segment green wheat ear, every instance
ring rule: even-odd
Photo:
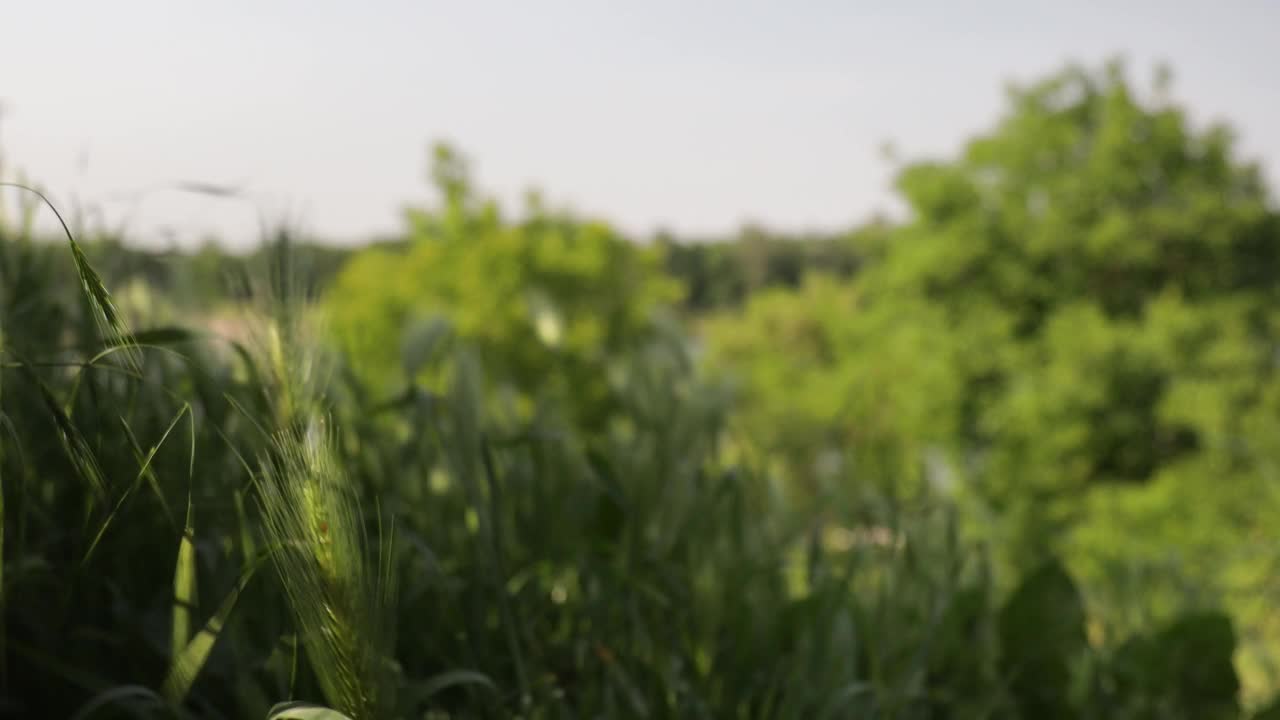
[[[393,705],[393,680],[388,676],[386,659],[391,656],[394,584],[390,566],[390,538],[382,538],[376,553],[372,551],[358,499],[336,460],[332,435],[322,420],[314,419],[304,427],[284,430],[274,436],[268,458],[264,459],[258,485],[267,534],[277,549],[273,556],[315,674],[328,702],[336,709],[354,718],[381,718]]]
[[[126,365],[132,370],[138,371],[140,367],[140,352],[126,322],[116,306],[101,278],[94,269],[56,206],[39,190],[20,183],[0,182],[0,187],[11,187],[34,194],[51,210],[59,222],[66,237],[79,278],[94,315],[95,322],[107,346],[120,348]]]

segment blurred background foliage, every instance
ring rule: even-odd
[[[443,331],[474,348],[487,374],[508,383],[523,398],[554,397],[587,422],[598,422],[615,402],[609,396],[607,377],[611,362],[635,349],[651,335],[656,308],[678,299],[679,284],[657,272],[661,258],[651,249],[631,244],[602,222],[582,221],[565,212],[552,211],[532,194],[524,218],[507,221],[496,203],[482,199],[473,188],[466,162],[447,146],[436,147],[431,176],[443,203],[439,208],[408,210],[409,234],[403,249],[362,251],[353,256],[336,277],[326,306],[333,330],[362,373],[382,387],[393,387],[418,374],[421,354],[417,346]]]
[[[306,645],[309,630],[285,576],[252,571],[273,537],[260,512],[260,480],[280,433],[322,418],[334,428],[332,455],[371,529],[395,518],[395,650],[350,677],[396,689],[393,717],[561,717],[1224,718],[1276,716],[1277,578],[1280,418],[1277,366],[1280,214],[1259,170],[1236,153],[1229,126],[1194,127],[1162,73],[1140,85],[1116,63],[1065,70],[1009,93],[1004,114],[952,156],[902,164],[895,182],[909,213],[828,235],[793,236],[751,226],[730,239],[626,238],[605,223],[550,208],[534,193],[517,218],[483,195],[459,151],[437,145],[429,165],[435,203],[407,210],[403,235],[349,250],[305,241],[282,228],[252,253],[134,249],[120,233],[81,232],[85,254],[133,329],[137,365],[94,320],[101,312],[64,240],[31,238],[27,199],[7,211],[0,236],[0,489],[3,499],[3,695],[7,715],[265,717],[275,701],[344,702]],[[187,692],[161,687],[206,619],[220,627]]]

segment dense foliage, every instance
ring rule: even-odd
[[[408,211],[406,237],[354,252],[301,244],[283,231],[250,255],[134,251],[112,239],[35,241],[19,221],[0,228],[0,717],[276,717],[345,717],[1266,718],[1278,683],[1265,670],[1273,628],[1277,413],[1275,283],[1280,220],[1256,169],[1237,160],[1225,129],[1196,130],[1160,87],[1146,99],[1115,68],[1068,71],[1011,94],[1007,115],[952,159],[904,166],[898,182],[911,216],[825,237],[784,238],[753,228],[724,243],[634,245],[604,224],[549,210],[535,197],[518,220],[480,196],[461,157],[441,146],[433,161],[438,206]]]
[[[620,355],[636,349],[652,331],[658,302],[674,300],[677,286],[656,273],[658,257],[624,240],[603,223],[579,221],[568,214],[551,212],[533,197],[525,219],[507,222],[494,201],[483,201],[473,189],[465,161],[443,145],[437,149],[432,175],[444,203],[438,210],[410,210],[410,244],[401,250],[372,250],[357,254],[336,279],[328,308],[334,331],[364,376],[385,388],[420,372],[421,355],[412,348],[440,335],[445,320],[449,332],[475,349],[486,371],[521,394],[521,398],[555,396],[583,419],[597,422],[616,404],[607,382],[609,368]]]
[[[1280,378],[1277,368],[1280,218],[1255,166],[1237,160],[1226,128],[1195,129],[1159,87],[1145,100],[1115,64],[1098,73],[1075,68],[1011,94],[1008,112],[994,129],[971,140],[956,159],[908,164],[897,180],[912,215],[873,248],[854,283],[811,277],[800,291],[755,295],[743,312],[717,318],[709,338],[722,365],[735,370],[755,402],[752,419],[760,437],[797,456],[791,472],[804,477],[816,473],[807,463],[821,451],[840,452],[872,481],[890,468],[944,485],[973,509],[969,515],[1019,567],[1033,566],[1049,554],[1065,554],[1093,587],[1119,587],[1124,575],[1141,576],[1139,600],[1158,616],[1183,602],[1229,602],[1261,643],[1278,639],[1270,606],[1275,591],[1277,499],[1274,472]]]

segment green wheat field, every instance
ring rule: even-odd
[[[729,239],[633,238],[537,198],[515,211],[487,197],[461,151],[441,144],[431,157],[432,198],[406,213],[401,235],[354,249],[317,245],[285,224],[271,224],[254,252],[139,249],[125,232],[92,226],[6,165],[0,234],[0,718],[420,719],[424,718],[1280,719],[1280,471],[1280,211],[1258,168],[1237,153],[1229,127],[1192,124],[1183,107],[1112,66],[1072,67],[1012,92],[1001,116],[946,158],[901,163],[895,187],[909,214],[826,235],[790,236],[752,227]],[[33,231],[57,210],[63,233]]]

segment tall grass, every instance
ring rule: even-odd
[[[554,404],[512,413],[464,346],[429,353],[439,384],[407,386],[393,398],[373,396],[325,345],[284,243],[243,343],[186,327],[129,327],[130,317],[100,314],[103,301],[85,282],[79,255],[0,235],[0,487],[3,523],[0,715],[12,717],[317,717],[336,712],[351,718],[490,717],[561,718],[592,717],[787,718],[1238,717],[1230,624],[1210,615],[1106,645],[1088,639],[1089,610],[1067,576],[1051,565],[1001,596],[981,550],[960,539],[951,507],[934,497],[874,494],[855,476],[803,498],[778,486],[761,458],[734,432],[732,397],[698,369],[677,333],[619,360],[612,382],[619,408],[602,426],[578,427]],[[113,349],[128,346],[137,362],[115,362]]]

